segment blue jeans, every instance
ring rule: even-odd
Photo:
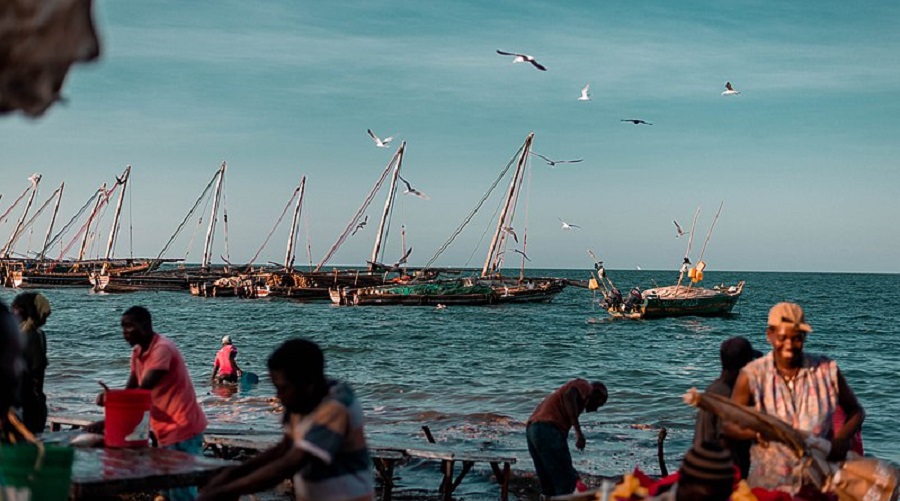
[[[567,434],[550,423],[534,422],[527,425],[526,435],[529,452],[532,458],[540,483],[542,495],[549,496],[571,494],[575,491],[578,475],[573,466],[570,452],[567,443]]]
[[[202,454],[204,439],[203,432],[189,439],[168,446],[162,447],[165,449],[179,451],[198,456]],[[187,487],[172,489],[168,490],[166,494],[170,501],[193,501],[197,496],[198,490],[195,485],[194,487]]]

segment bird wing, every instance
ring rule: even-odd
[[[587,94],[589,92],[590,86],[588,83],[584,88],[583,86],[582,92],[583,94]]]
[[[501,55],[518,56],[520,56],[520,54],[513,53],[502,51],[498,49],[496,52]]]
[[[635,123],[637,122],[633,119],[622,119],[619,121],[626,122],[630,122]]]
[[[398,175],[398,179],[399,179],[406,185],[408,193],[414,191],[409,182],[402,177]]]
[[[734,90],[731,83],[727,81],[725,86],[727,90]]]
[[[428,195],[420,191],[416,190],[411,190],[410,192],[414,195],[424,200],[429,200],[430,198]]]
[[[582,159],[576,159],[572,160],[567,160],[559,161],[556,163],[576,163],[581,162],[584,160]]]
[[[370,130],[372,129],[367,129],[368,134],[373,138],[376,142],[381,140]]]
[[[382,143],[385,144],[386,144],[392,141],[394,137],[395,136],[390,136],[382,140]]]
[[[514,252],[521,254],[527,261],[530,261],[530,258],[522,251],[518,249],[514,249]]]
[[[575,228],[581,228],[580,226],[573,224],[569,224],[570,227]]]
[[[547,163],[552,165],[554,162],[554,161],[540,154],[533,151],[531,153],[539,157],[547,162]]]
[[[546,67],[545,67],[532,58],[529,62],[535,67],[539,70],[543,71],[547,71]]]

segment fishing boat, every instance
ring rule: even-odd
[[[6,261],[2,267],[4,274],[3,282],[6,286],[18,288],[85,287],[91,286],[90,275],[97,270],[106,269],[110,275],[119,276],[151,270],[158,266],[149,260],[132,258],[118,259],[112,256],[118,232],[120,214],[131,167],[127,166],[122,176],[116,178],[116,183],[108,191],[104,183],[61,231],[51,238],[64,187],[64,183],[51,195],[29,220],[25,221],[40,182],[41,177],[38,173],[29,178],[33,184],[24,212],[2,251],[2,256]],[[56,204],[42,248],[36,259],[8,260],[16,242],[55,197]],[[107,243],[105,256],[101,259],[85,259],[90,237],[98,231],[92,228],[99,220],[98,215],[101,209],[106,206],[117,188],[121,189]],[[58,259],[49,259],[45,256],[90,205],[94,207],[86,222],[68,245],[63,248]],[[77,259],[67,260],[62,258],[80,237],[81,245]]]
[[[730,314],[743,293],[745,282],[740,280],[737,284],[727,286],[723,284],[708,288],[703,288],[698,285],[704,278],[704,271],[708,265],[703,260],[705,250],[722,208],[721,203],[711,226],[696,266],[692,266],[689,255],[699,213],[699,207],[695,214],[687,248],[677,283],[673,285],[650,288],[642,291],[636,287],[631,290],[624,299],[607,275],[602,264],[593,253],[589,251],[595,262],[596,277],[592,278],[592,288],[602,290],[603,294],[601,305],[613,318],[642,319],[653,319],[686,316],[702,316],[706,317],[725,316]],[[681,284],[685,277],[690,280],[690,284]]]
[[[431,265],[468,223],[493,190],[505,176],[514,162],[510,161],[476,207],[456,230],[449,239],[417,275],[402,275],[399,279],[405,283],[355,288],[334,288],[329,291],[332,302],[339,305],[432,305],[443,304],[488,305],[492,304],[549,302],[566,287],[567,281],[563,279],[540,277],[526,277],[524,273],[525,250],[515,250],[522,255],[522,267],[518,277],[503,276],[501,272],[504,257],[508,248],[510,231],[520,188],[523,181],[534,134],[530,133],[517,153],[518,157],[503,207],[501,211],[484,266],[479,276],[454,279],[435,279]]]

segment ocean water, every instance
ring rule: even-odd
[[[303,303],[276,299],[197,298],[185,293],[94,294],[78,289],[44,291],[54,307],[46,328],[50,363],[46,383],[51,414],[100,413],[93,403],[101,379],[113,386],[124,385],[129,369],[129,348],[121,336],[118,319],[126,308],[139,303],[151,309],[156,330],[172,338],[185,356],[201,403],[214,426],[277,431],[280,412],[265,366],[267,356],[281,341],[298,336],[316,341],[325,351],[328,375],[351,382],[363,404],[369,440],[380,444],[413,446],[426,443],[421,427],[427,424],[438,442],[517,456],[516,470],[533,471],[524,436],[524,421],[544,396],[571,378],[600,379],[610,388],[609,402],[596,413],[582,414],[581,423],[588,442],[585,452],[573,451],[576,469],[591,474],[618,475],[637,467],[657,475],[656,442],[660,426],[669,429],[664,451],[669,471],[675,471],[692,438],[695,411],[680,400],[689,387],[705,388],[719,373],[718,347],[723,339],[742,334],[764,353],[770,351],[764,335],[767,309],[777,301],[792,300],[803,305],[813,329],[805,350],[834,357],[868,414],[862,432],[867,453],[900,464],[900,429],[895,424],[900,405],[900,275],[856,274],[708,272],[704,284],[747,282],[744,294],[730,318],[684,318],[643,321],[611,320],[596,305],[592,291],[569,287],[550,304],[479,307],[336,307],[324,302]],[[224,334],[231,335],[239,351],[238,363],[261,376],[260,385],[235,391],[210,387],[208,381],[214,357]],[[678,272],[611,270],[609,275],[621,289],[672,283]],[[437,466],[430,464],[398,468],[399,487],[438,488]],[[465,499],[496,497],[496,488],[485,471],[472,473],[456,492]],[[588,270],[532,270],[536,274],[588,279]],[[0,288],[0,298],[8,304],[17,291]]]

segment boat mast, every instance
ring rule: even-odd
[[[694,216],[688,240],[688,243],[682,266],[681,266],[678,280],[674,294],[676,298],[680,288],[680,286],[684,276],[685,270],[685,265],[688,261],[689,254],[691,249],[693,237],[700,212],[700,207],[698,206]]]
[[[526,139],[520,156],[518,160],[517,166],[510,184],[505,204],[499,216],[497,228],[493,236],[487,257],[481,273],[481,277],[487,277],[492,268],[491,266],[494,259],[499,250],[500,239],[504,227],[507,226],[506,221],[507,214],[517,189],[519,178],[520,177],[529,153],[534,134],[532,131]]]
[[[83,238],[77,261],[82,261],[87,246],[87,242],[90,232],[90,226],[94,217],[100,208],[104,203],[104,199],[108,199],[109,194],[107,192],[106,187],[106,183],[103,183],[100,188],[99,191],[100,196],[98,196],[94,208],[89,216],[86,224]]]
[[[125,196],[127,185],[129,179],[131,166],[129,164],[125,170],[122,177],[117,179],[117,183],[121,185],[122,190],[119,197],[116,208],[110,232],[105,255],[106,262],[110,259],[119,224],[119,219],[123,202]]]
[[[12,243],[16,240],[18,233],[22,231],[22,226],[32,204],[37,192],[38,186],[41,180],[41,174],[36,173],[28,178],[32,182],[31,192],[25,208],[15,228],[3,249],[2,253],[4,258],[8,258],[11,250]]]
[[[38,257],[38,261],[43,261],[45,257],[45,254],[53,229],[63,193],[65,183],[63,182],[57,191],[57,198],[54,210],[52,215],[41,251]]]
[[[285,271],[292,271],[293,268],[292,259],[294,251],[296,235],[302,203],[305,190],[306,175],[301,178],[300,184],[298,188],[299,192],[299,196],[293,213],[290,233],[288,241],[284,264]]]
[[[402,162],[403,155],[405,150],[405,141],[401,146],[397,153],[397,160],[394,167],[388,193],[376,237],[371,258],[368,269],[370,272],[374,270],[375,264],[378,260],[378,255],[384,235],[385,226],[391,210],[396,190],[396,186]]]
[[[209,224],[205,240],[203,257],[201,267],[205,270],[209,270],[211,249],[213,239],[213,235],[216,222],[218,208],[221,192],[221,188],[226,167],[226,162],[223,162],[218,173],[219,176],[216,185],[211,215]]]
[[[405,148],[406,142],[404,141],[382,172],[379,178],[364,200],[362,205],[358,209],[342,233],[326,254],[313,270],[315,272],[319,272],[322,268],[332,257],[357,225],[362,214],[366,211],[374,197],[382,185],[388,174],[394,166],[398,159],[398,157]]]

